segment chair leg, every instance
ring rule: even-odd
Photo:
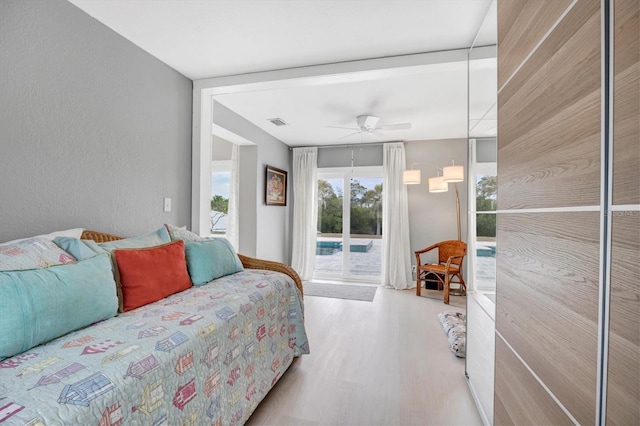
[[[444,294],[444,302],[445,304],[449,304],[449,300],[450,296],[449,293],[449,286],[450,282],[449,275],[447,274],[445,275]]]
[[[417,274],[416,283],[416,295],[419,296],[421,295],[421,282],[419,272],[418,270]]]

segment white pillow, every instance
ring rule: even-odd
[[[59,237],[68,237],[80,239],[83,232],[85,228],[76,228],[72,229],[64,230],[60,231],[56,231],[48,234],[39,235],[31,237],[24,238],[8,241],[0,244],[2,246],[15,243],[29,239],[36,238],[44,238],[53,241],[54,238]]]

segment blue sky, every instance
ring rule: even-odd
[[[226,198],[230,197],[229,196],[230,176],[229,172],[213,172],[211,180],[212,195],[220,195]]]
[[[362,186],[366,187],[367,189],[372,190],[374,189],[375,185],[383,183],[382,182],[382,178],[380,177],[363,177],[359,178],[356,178]]]

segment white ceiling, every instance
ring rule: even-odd
[[[488,0],[303,0],[68,0],[151,54],[193,80],[310,66],[466,48],[472,46],[490,6],[495,12],[495,4]],[[466,109],[466,68],[457,63],[422,68],[420,74],[388,73],[382,79],[242,92],[216,96],[216,100],[290,146],[383,141],[441,139],[465,137],[467,132]],[[413,129],[390,132],[386,135],[366,134],[339,139],[351,131],[324,128],[329,125],[355,127],[356,116],[370,114],[380,117],[380,125],[410,122]],[[495,31],[481,31],[476,46],[495,44]],[[283,118],[291,126],[277,127],[266,120],[275,117]],[[495,27],[495,13],[489,13],[489,27]],[[494,104],[494,98],[479,103]]]

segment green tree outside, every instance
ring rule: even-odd
[[[228,205],[229,201],[228,198],[225,198],[220,195],[214,195],[211,199],[211,205],[210,203],[211,211],[210,221],[211,223],[211,232],[214,232],[214,227],[223,217],[227,216],[228,212]]]
[[[342,233],[342,205],[343,199],[342,194],[337,194],[331,184],[325,180],[320,179],[318,182],[318,219],[319,232],[324,233]]]
[[[382,184],[375,185],[374,190],[368,190],[362,197],[361,201],[362,205],[368,208],[373,212],[375,219],[376,228],[375,235],[381,235],[382,233],[382,189]]]
[[[497,207],[497,203],[496,199],[497,193],[497,176],[483,176],[478,182],[476,188],[477,197],[476,198],[476,210],[478,213],[476,216],[476,233],[478,237],[487,237],[496,238],[496,214],[481,214],[482,211],[496,211]]]
[[[211,210],[212,210],[226,214],[228,213],[228,207],[229,199],[225,198],[220,195],[216,195],[212,197],[211,202]]]
[[[382,207],[382,185],[376,185],[373,190],[369,190],[358,181],[353,180],[349,191],[351,212],[350,234],[382,235],[381,217]],[[318,183],[318,229],[320,233],[342,233],[343,206],[344,198],[340,191],[336,191],[328,181],[319,178]]]

